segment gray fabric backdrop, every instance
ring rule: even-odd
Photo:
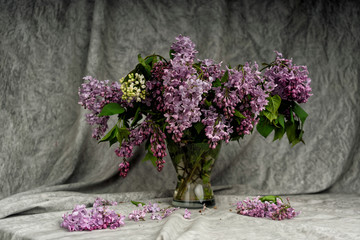
[[[169,160],[161,173],[157,172],[150,162],[142,163],[143,147],[139,148],[131,162],[132,168],[127,178],[123,179],[118,176],[117,167],[120,160],[106,144],[98,144],[91,136],[91,128],[84,120],[85,112],[78,103],[78,89],[85,75],[116,81],[125,75],[137,63],[137,54],[147,55],[155,52],[168,57],[168,49],[178,34],[190,36],[197,46],[199,59],[210,58],[234,65],[248,61],[269,62],[274,59],[274,49],[282,52],[286,57],[293,57],[295,64],[307,64],[312,80],[313,95],[304,107],[309,114],[305,128],[305,145],[299,144],[291,148],[286,139],[276,143],[262,138],[257,132],[243,140],[224,145],[213,173],[212,183],[216,186],[234,186],[227,193],[309,193],[325,191],[335,192],[360,193],[360,125],[359,54],[360,4],[356,1],[166,1],[2,1],[0,5],[0,199],[8,197],[15,199],[18,193],[68,190],[84,192],[112,193],[134,191],[174,189],[175,185],[175,172]]]

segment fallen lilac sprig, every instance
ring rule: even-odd
[[[185,209],[184,215],[183,215],[185,219],[190,219],[191,217],[191,212],[187,209]]]
[[[168,207],[170,208],[162,209],[157,213],[153,213],[151,216],[151,219],[154,220],[161,220],[169,216],[175,211],[179,209],[179,206],[178,208],[174,208]]]
[[[236,209],[238,214],[247,216],[269,218],[273,220],[279,220],[290,219],[300,214],[300,212],[296,212],[291,206],[288,197],[287,199],[288,203],[286,204],[282,202],[281,198],[275,197],[274,201],[261,201],[261,199],[269,199],[268,196],[262,198],[258,197],[252,199],[246,198],[246,200],[240,201],[236,203],[237,207]]]
[[[157,203],[153,203],[153,205],[150,201],[148,205],[142,202],[132,201],[130,202],[132,203],[143,209],[137,209],[131,212],[128,217],[129,219],[138,222],[136,221],[142,220],[144,221],[147,213],[152,213],[150,219],[155,220],[161,220],[169,216],[175,211],[179,209],[180,208],[171,208],[171,207],[160,209],[160,208]]]
[[[115,229],[124,225],[125,216],[115,213],[115,211],[110,209],[105,205],[117,205],[117,202],[112,202],[99,198],[94,201],[93,208],[90,210],[86,209],[85,205],[76,205],[71,214],[63,214],[62,219],[61,227],[68,229],[70,231],[90,231],[100,229],[105,229],[109,227],[111,229]]]
[[[137,209],[133,211],[129,214],[128,219],[129,217],[129,219],[134,221],[136,222],[140,220],[145,220],[146,212],[142,209]]]

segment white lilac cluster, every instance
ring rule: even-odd
[[[122,95],[122,99],[130,103],[130,102],[134,101],[136,102],[140,102],[145,99],[146,90],[145,79],[143,75],[141,74],[135,73],[130,73],[127,80],[125,82],[125,77],[120,79]]]

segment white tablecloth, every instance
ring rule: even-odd
[[[267,219],[242,216],[237,214],[233,205],[238,201],[247,198],[243,195],[216,195],[217,209],[209,209],[202,213],[197,210],[190,210],[192,214],[190,221],[183,218],[184,209],[179,209],[170,216],[160,221],[150,219],[150,214],[146,216],[146,220],[137,222],[126,219],[125,226],[115,230],[97,230],[90,232],[70,232],[60,227],[62,213],[69,212],[75,204],[90,204],[98,196],[111,200],[125,201],[111,208],[122,214],[128,214],[137,207],[129,202],[129,199],[146,202],[161,202],[160,207],[167,207],[171,202],[171,198],[151,198],[152,193],[128,193],[93,195],[70,192],[55,192],[51,193],[42,193],[37,203],[36,196],[27,196],[17,202],[8,203],[7,207],[13,204],[22,204],[29,209],[20,215],[12,215],[0,220],[0,239],[130,239],[360,239],[360,195],[313,194],[289,196],[292,205],[296,211],[302,211],[299,216],[290,220],[276,221]],[[69,210],[55,211],[61,207]]]

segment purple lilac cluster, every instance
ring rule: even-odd
[[[112,202],[99,198],[98,197],[95,201],[91,210],[86,209],[85,205],[76,205],[71,214],[64,214],[62,217],[63,221],[60,226],[67,229],[70,231],[90,231],[100,229],[107,229],[105,228],[115,229],[124,225],[125,216],[115,213],[115,211],[109,209],[106,205],[116,205],[116,202]]]
[[[274,95],[279,95],[283,100],[294,101],[298,103],[306,103],[311,95],[311,90],[312,90],[310,86],[311,80],[308,75],[309,74],[306,66],[298,66],[293,64],[292,59],[287,59],[283,58],[282,53],[276,52],[277,56],[275,61],[271,65],[271,67],[266,70],[264,74],[266,79],[274,82],[277,86],[272,93]]]
[[[149,136],[151,133],[151,131],[149,127],[149,121],[145,120],[137,127],[131,130],[130,129],[130,134],[127,140],[126,140],[121,143],[121,147],[118,147],[115,151],[115,152],[118,157],[129,158],[133,155],[133,148],[134,146],[138,146],[144,142]]]
[[[124,157],[123,162],[122,161],[119,165],[119,175],[124,178],[126,177],[130,169],[130,166],[129,161],[128,163]]]
[[[230,126],[230,121],[225,118],[226,117],[217,113],[214,107],[210,106],[209,110],[203,109],[202,111],[204,118],[201,122],[206,126],[205,129],[205,134],[209,140],[208,142],[210,147],[211,148],[215,149],[218,143],[222,140],[226,141],[224,142],[229,142],[230,138],[230,135],[233,131],[231,124]]]
[[[255,198],[251,200],[248,198],[243,201],[237,202],[237,207],[236,209],[238,214],[247,216],[256,217],[269,218],[273,220],[279,220],[290,219],[295,217],[301,213],[296,211],[290,206],[290,203],[284,204],[278,197],[275,203],[266,201],[264,202],[261,201],[259,196]],[[288,197],[287,199],[288,203],[289,201]]]
[[[200,121],[201,115],[201,109],[200,104],[202,100],[202,94],[208,92],[211,88],[211,82],[200,80],[197,70],[192,65],[196,53],[195,44],[187,37],[180,36],[175,40],[177,40],[171,47],[174,52],[173,54],[174,58],[170,61],[170,65],[164,71],[163,79],[164,89],[164,105],[166,121],[168,124],[167,131],[172,134],[172,139],[176,142],[180,142],[183,135],[184,130],[192,126],[192,124]]]
[[[151,135],[150,138],[151,150],[153,154],[157,159],[156,163],[157,165],[157,169],[160,173],[165,163],[165,161],[163,158],[167,156],[166,151],[166,145],[165,141],[166,137],[164,132],[162,132],[160,128],[157,125],[153,124],[153,127],[150,128]]]
[[[228,80],[223,86],[215,88],[215,102],[219,108],[223,109],[225,118],[232,120],[236,109],[238,111],[246,118],[241,121],[240,126],[235,129],[238,135],[245,135],[250,134],[254,126],[257,122],[258,116],[262,110],[264,110],[268,102],[266,98],[269,96],[269,92],[276,86],[272,81],[265,81],[260,72],[256,63],[252,66],[247,62],[240,70],[232,69],[227,69],[229,75]]]
[[[160,61],[154,65],[151,71],[151,78],[150,80],[146,82],[146,90],[148,94],[147,98],[145,100],[147,106],[151,106],[154,111],[164,112],[164,107],[163,90],[164,90],[162,78],[164,74],[164,70],[166,69],[168,64],[161,61]]]
[[[123,157],[123,162],[119,166],[120,176],[125,177],[129,170],[129,164],[126,160],[126,158],[130,158],[133,154],[133,146],[138,146],[141,144],[150,136],[150,140],[151,150],[153,154],[157,159],[156,164],[157,162],[157,167],[158,171],[161,171],[165,162],[163,158],[167,156],[166,151],[166,146],[165,141],[166,137],[164,132],[160,129],[158,125],[153,122],[150,118],[147,118],[137,127],[131,130],[128,139],[122,142],[121,146],[115,149],[116,156]]]
[[[141,206],[143,205],[139,204],[138,207],[142,209],[137,209],[131,212],[128,217],[129,219],[134,221],[145,220],[146,215],[147,213],[151,213],[151,217],[149,217],[153,220],[161,220],[169,216],[175,211],[179,209],[180,208],[168,208],[160,209],[157,203],[152,204],[151,202],[147,205]]]
[[[90,114],[86,114],[86,118],[87,122],[91,125],[97,125],[97,127],[93,129],[92,136],[93,138],[100,139],[104,134],[108,127],[107,123],[109,118],[108,116],[98,117],[98,115],[106,104],[114,102],[121,102],[122,93],[120,89],[120,84],[117,82],[112,83],[109,85],[109,80],[100,81],[90,76],[87,76],[83,78],[85,82],[81,86],[78,93],[79,97],[79,101],[78,103],[86,109],[90,110],[92,112]]]
[[[151,219],[154,220],[161,220],[169,216],[175,211],[179,209],[180,208],[168,207],[170,208],[161,209],[160,212],[156,213],[154,213],[151,215]]]

